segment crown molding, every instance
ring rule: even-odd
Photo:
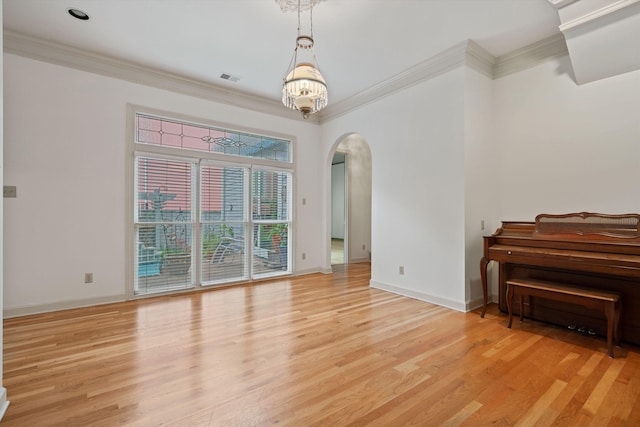
[[[192,96],[267,114],[305,122],[298,112],[284,108],[280,102],[264,97],[163,71],[41,39],[4,29],[4,52],[63,66]],[[343,101],[331,105],[306,119],[307,123],[322,124],[370,103],[448,72],[461,66],[468,66],[493,80],[534,66],[569,53],[561,33],[497,58],[493,56],[473,40],[466,40]]]
[[[472,40],[466,40],[467,44],[465,54],[465,63],[470,67],[490,78],[494,80],[496,58],[478,44]]]
[[[283,107],[281,103],[272,99],[229,88],[136,64],[132,62],[125,61],[33,37],[5,29],[3,34],[4,52],[101,75],[145,85],[238,107],[295,120],[303,120],[299,113]],[[311,116],[306,122],[318,123],[318,118]]]
[[[468,40],[456,45],[381,82],[345,100],[326,107],[319,114],[321,124],[336,118],[356,109],[399,91],[433,78],[459,67],[465,63],[465,56]]]
[[[640,0],[619,0],[615,2],[574,19],[560,25],[559,28],[562,33],[573,31],[585,25],[593,22],[601,18],[633,5],[639,2]]]
[[[568,55],[568,50],[564,36],[560,33],[497,58],[493,70],[493,78],[496,79],[530,68],[542,63],[547,62],[552,59],[562,57]]]
[[[555,7],[555,8],[560,9],[568,5],[577,1],[579,0],[548,0],[549,3]]]
[[[559,33],[552,36],[497,58],[492,55],[477,43],[469,39],[454,46],[358,94],[341,102],[331,105],[318,113],[321,124],[336,118],[362,106],[404,89],[433,78],[463,65],[470,67],[490,78],[495,79],[527,69],[556,58],[569,55],[563,34]]]

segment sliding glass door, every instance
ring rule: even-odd
[[[292,176],[290,172],[220,164],[214,162],[165,159],[138,155],[136,159],[136,213],[135,218],[136,246],[134,290],[136,294],[147,294],[263,278],[291,272],[291,251],[289,246],[291,221],[290,193]]]
[[[133,176],[133,243],[133,295],[142,295],[204,287],[286,274],[292,271],[290,246],[292,225],[291,196],[293,177],[291,141],[259,135],[227,130],[207,125],[143,113],[135,113],[135,139],[131,148]]]

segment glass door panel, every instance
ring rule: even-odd
[[[233,281],[245,280],[249,278],[249,272],[245,233],[248,224],[246,211],[247,189],[247,179],[249,172],[248,168],[221,166],[206,163],[201,165],[200,186],[201,266],[200,271],[202,285],[210,285]]]
[[[291,215],[289,202],[292,177],[291,173],[278,171],[254,170],[252,176],[252,208],[253,230],[253,271],[256,278],[266,277],[291,272],[290,252],[289,241]]]
[[[191,162],[160,159],[145,157],[136,157],[135,219],[136,243],[134,289],[135,294],[146,294],[186,288],[193,286],[192,232],[194,223],[192,212],[192,190],[195,165]]]

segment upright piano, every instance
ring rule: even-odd
[[[505,282],[512,278],[527,278],[566,283],[577,286],[616,291],[622,294],[622,314],[620,329],[622,340],[640,345],[640,214],[613,215],[584,212],[561,215],[539,214],[533,222],[504,221],[501,226],[493,235],[484,237],[484,255],[480,262],[484,301],[482,316],[486,313],[488,295],[487,286],[487,266],[492,260],[499,264],[499,309],[506,313]],[[532,298],[523,310],[526,317],[564,326],[578,325],[593,330],[602,335],[606,334],[606,322],[601,313],[589,311],[582,307],[550,300]]]

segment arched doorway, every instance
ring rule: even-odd
[[[328,259],[331,265],[346,264],[371,260],[371,196],[372,160],[370,148],[363,136],[354,133],[346,135],[339,139],[332,148],[329,158],[330,193],[328,202],[331,207],[330,211],[328,228],[329,232]]]

